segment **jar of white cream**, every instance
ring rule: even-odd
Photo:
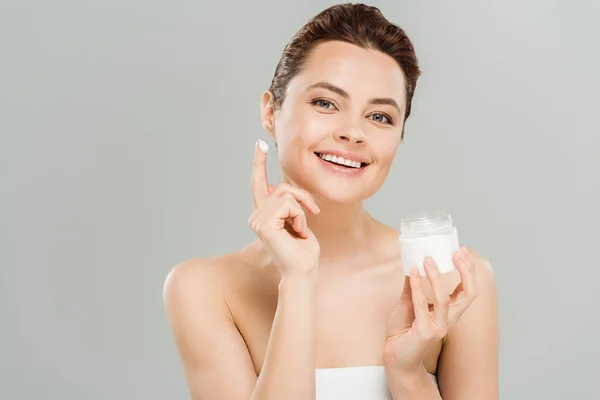
[[[424,261],[427,256],[433,257],[439,271],[443,274],[453,271],[455,268],[452,258],[453,253],[459,249],[458,234],[450,213],[443,211],[431,211],[408,215],[402,218],[400,222],[399,234],[401,257],[405,275],[409,275],[412,268],[417,266],[422,276],[426,276],[424,268]]]

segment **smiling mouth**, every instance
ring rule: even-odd
[[[316,153],[315,151],[315,155],[327,162],[344,167],[354,169],[359,169],[365,167],[370,164],[347,159],[343,159],[345,158],[333,155],[321,153]]]

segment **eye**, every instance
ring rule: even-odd
[[[327,100],[323,99],[316,99],[312,101],[311,104],[316,105],[321,108],[328,109],[333,109],[337,108],[333,105],[333,103]]]
[[[393,125],[393,121],[392,118],[385,114],[380,113],[376,113],[369,116],[370,117],[376,122],[381,123],[392,125]]]

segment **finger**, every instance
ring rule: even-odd
[[[292,225],[293,229],[300,237],[304,238],[308,238],[307,231],[307,225],[306,216],[304,212],[297,202],[295,206],[290,207],[290,217],[292,221]]]
[[[304,213],[305,212],[302,212],[292,218],[292,225],[294,232],[296,232],[299,236],[303,238],[307,238],[308,236],[306,230],[307,223],[306,222],[306,217]]]
[[[314,199],[310,193],[302,189],[284,183],[278,186],[275,189],[273,193],[277,192],[282,194],[289,193],[293,195],[294,199],[305,207],[309,211],[314,214],[319,214],[320,210]]]
[[[463,296],[473,300],[477,295],[477,289],[476,270],[472,258],[465,247],[461,247],[461,249],[454,254],[453,259],[455,265],[460,274],[461,280]]]
[[[306,217],[304,211],[299,204],[290,193],[286,193],[283,197],[277,213],[277,218],[279,218],[289,222],[289,225],[293,232],[297,233],[300,237],[307,238],[306,229]]]
[[[268,148],[265,142],[258,140],[255,145],[255,151],[253,163],[252,188],[255,209],[269,194],[266,167],[266,151]]]
[[[441,327],[445,327],[447,323],[449,304],[449,296],[446,294],[444,285],[439,271],[434,261],[431,257],[427,257],[424,263],[425,271],[429,279],[430,285],[431,285],[434,299],[434,320],[437,326]]]
[[[410,274],[405,276],[404,284],[398,304],[401,305],[400,311],[404,314],[405,320],[412,322],[415,318],[414,307],[412,297],[412,293],[410,279]]]
[[[269,195],[272,194],[275,189],[276,188],[270,185],[268,187],[268,193]]]
[[[410,278],[410,274],[405,276],[405,279],[402,291],[401,298],[410,298],[412,302],[412,294]]]
[[[451,305],[451,318],[449,315],[449,320],[456,321],[466,310],[477,296],[477,283],[474,264],[466,248],[461,247],[461,249],[453,254],[453,259],[454,263],[461,276],[461,281],[451,296],[453,297],[453,302]]]
[[[425,295],[422,288],[422,283],[420,273],[417,267],[411,269],[410,278],[410,282],[414,312],[415,312],[415,320],[420,326],[424,328],[428,326],[430,317],[428,305]]]

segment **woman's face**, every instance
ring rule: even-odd
[[[267,122],[265,126],[275,137],[278,147],[278,156],[284,176],[293,183],[319,197],[334,203],[350,203],[363,200],[374,194],[383,185],[402,137],[405,106],[405,80],[400,68],[394,59],[381,52],[362,48],[344,42],[332,41],[323,43],[314,48],[303,71],[290,81],[282,107],[275,114],[271,114],[272,126]],[[263,99],[263,124],[269,115],[267,102]],[[351,166],[338,165],[341,162]]]

